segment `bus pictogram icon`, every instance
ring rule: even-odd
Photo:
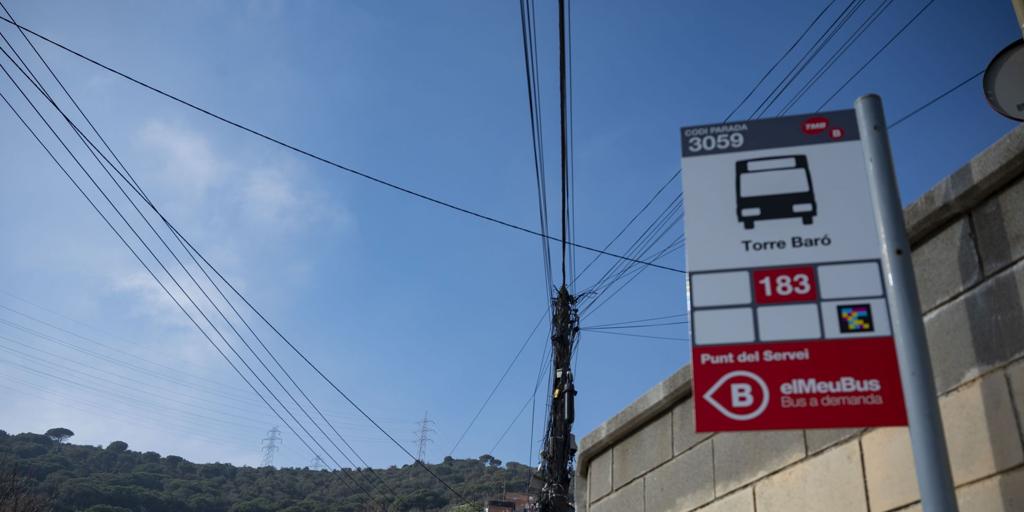
[[[803,224],[811,224],[818,211],[806,155],[791,155],[787,156],[741,160],[736,163],[736,183],[737,217],[746,229],[753,229],[757,221],[791,218],[800,218]]]

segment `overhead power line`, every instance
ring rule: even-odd
[[[519,359],[528,344],[533,338],[543,321],[547,316],[549,309],[545,308],[540,318],[530,333],[523,342],[516,353],[471,420],[456,442],[449,451],[448,455],[451,456],[461,443],[474,425],[512,369],[515,364]]]
[[[602,249],[606,250],[620,238],[633,224],[655,201],[666,188],[671,184],[675,182],[677,178],[681,176],[681,169],[675,172],[652,196],[644,205]],[[573,279],[574,283],[580,277],[603,255],[597,253],[578,275],[577,273]],[[678,196],[681,197],[681,192]]]
[[[587,326],[586,329],[603,330],[632,329],[679,325],[685,325],[690,323],[686,320],[681,320],[683,321],[651,323],[642,324],[620,325],[610,324]]]
[[[380,431],[407,454],[410,453],[387,432],[372,418],[368,415],[357,405],[328,378],[310,361],[286,338],[257,310],[232,286],[230,282],[225,279],[197,250],[184,237],[159,211],[153,203],[151,202],[131,176],[130,172],[124,166],[121,162],[121,167],[128,176],[126,179],[123,173],[121,177],[125,179],[129,186],[131,188],[137,192],[153,210],[174,234],[177,239],[186,249],[190,257],[202,271],[204,275],[217,290],[218,294],[230,305],[232,309],[239,318],[246,326],[250,332],[257,340],[267,353],[274,361],[282,372],[287,376],[289,380],[311,405],[320,415],[322,419],[330,425],[330,422],[325,418],[323,414],[309,398],[301,388],[291,377],[281,364],[277,360],[265,345],[259,337],[235,308],[232,302],[225,296],[216,283],[209,275],[203,267],[196,259],[196,255],[203,260],[207,267],[218,275],[218,276],[225,284],[231,288],[233,292],[245,301],[247,306],[249,306],[267,325],[273,329],[275,333],[283,339],[289,346],[294,351],[303,358],[303,360],[319,374],[355,408]],[[185,266],[180,261],[174,251],[170,249],[164,241],[162,236],[155,230],[146,217],[138,208],[133,200],[127,194],[114,177],[97,157],[97,162],[107,173],[109,177],[113,180],[127,200],[131,203],[137,213],[143,218],[146,223],[154,233],[160,239],[164,246],[172,255],[193,282],[200,290],[207,299],[217,310],[223,320],[228,323],[228,324],[235,333],[252,354],[260,363],[263,367],[292,400],[295,404],[317,428],[333,445],[333,440],[322,430],[317,422],[311,418],[307,412],[304,409],[291,395],[287,388],[278,380],[273,371],[270,370],[262,360],[259,355],[256,354],[242,336],[233,325],[230,320],[228,320],[217,306],[210,298],[202,286],[198,284],[195,279]],[[154,259],[159,263],[161,267],[175,283],[179,289],[204,318],[210,325],[218,335],[229,347],[246,367],[261,384],[292,418],[307,435],[309,435],[310,439],[322,449],[323,447],[319,445],[319,442],[312,436],[306,430],[302,423],[295,418],[284,404],[281,403],[273,393],[252,370],[246,362],[234,349],[231,345],[220,332],[206,316],[202,309],[198,307],[185,290],[181,288],[181,286],[174,277],[170,273],[159,259],[142,239],[138,237],[138,234],[128,221],[124,217],[113,203],[109,199],[106,194],[92,178],[90,174],[74,156],[64,143],[61,141],[62,144],[82,170],[85,173],[111,206],[132,231]],[[60,108],[49,95],[41,86],[38,80],[33,81],[34,76],[29,77],[28,74],[26,77],[33,82],[40,91],[61,114],[64,118],[75,130],[79,137],[83,139],[83,142],[89,142],[83,135],[81,131],[74,124],[61,110]],[[465,499],[462,495],[450,487],[445,481],[441,479],[432,471],[419,461],[419,465],[443,484],[456,495],[463,499]],[[83,194],[90,203],[93,204],[94,209],[96,208],[92,201],[77,184],[74,179],[70,177],[66,170],[54,159],[55,163],[60,167],[76,186]],[[337,431],[332,425],[331,427],[341,440],[353,451],[362,462],[362,458],[358,456],[358,454]],[[35,136],[30,127],[25,122],[10,103],[8,104],[30,132]],[[26,99],[31,105],[32,103],[13,79],[8,73],[8,76]],[[60,138],[44,118],[43,121],[59,141]],[[60,82],[59,78],[55,75],[48,65],[47,67],[54,79]],[[22,34],[28,44],[33,46],[33,50],[36,50],[23,31]],[[347,455],[335,444],[334,447],[347,459]],[[381,483],[394,495],[393,491],[390,488],[382,479]],[[36,138],[47,152],[50,153],[49,151],[39,138],[36,135]],[[96,149],[106,160],[106,158],[99,149],[92,145],[92,149]],[[117,167],[112,164],[109,160],[106,161],[117,172]],[[42,119],[42,116],[33,104],[33,108]],[[149,270],[148,266],[140,259],[140,263]],[[181,309],[181,306],[172,294],[171,299],[172,297]],[[36,51],[37,56],[46,63],[40,54]],[[64,92],[74,101],[65,88]],[[123,236],[122,238],[115,228],[114,230],[124,242]],[[204,330],[201,327],[200,330],[205,336],[206,334]],[[161,286],[166,293],[167,289],[161,284]],[[108,220],[107,225],[113,228],[113,227]],[[371,468],[369,468],[371,473],[376,474]],[[12,45],[12,51],[17,54],[16,49],[15,51]],[[98,214],[99,212],[102,217],[104,215],[97,209]],[[150,274],[155,278],[155,276],[150,270]],[[189,313],[182,308],[182,312]],[[19,59],[24,65],[24,61],[21,60],[19,55]],[[11,16],[8,10],[7,15]],[[97,156],[93,153],[94,158]],[[158,283],[161,281],[157,278]],[[133,249],[128,245],[129,249]],[[138,260],[138,256],[136,253],[136,257]],[[28,72],[31,76],[31,71]],[[53,158],[52,152],[50,155]],[[194,319],[190,318],[195,323]],[[296,434],[300,439],[302,438]],[[131,251],[135,254],[134,250]],[[6,43],[6,38],[4,38],[4,39]],[[89,146],[87,143],[87,149]],[[117,174],[120,174],[119,170]],[[103,220],[106,220],[105,216]],[[206,339],[209,339],[208,335]],[[379,475],[377,479],[380,479]],[[198,324],[195,326],[199,327]],[[328,456],[330,457],[329,451]],[[82,113],[83,117],[84,113]],[[112,149],[111,152],[113,154]],[[120,160],[118,160],[119,164]],[[229,364],[230,360],[228,360]],[[258,390],[257,393],[259,395]]]
[[[90,396],[106,395],[124,404],[142,409],[151,414],[161,415],[167,420],[174,418],[187,424],[203,424],[208,428],[214,430],[228,428],[260,428],[260,422],[232,415],[185,401],[180,399],[147,391],[137,394],[138,389],[126,383],[121,383],[55,362],[51,359],[35,356],[29,353],[11,348],[4,342],[0,347],[0,351],[16,355],[16,360],[0,359],[4,363],[45,377],[47,382],[62,382],[77,390],[87,390]],[[9,338],[3,338],[7,342],[18,342]],[[225,416],[238,418],[238,420],[225,418]],[[219,416],[210,416],[211,411]],[[46,373],[52,371],[57,373]]]
[[[769,110],[781,97],[792,84],[804,71],[818,55],[842,29],[850,19],[863,4],[865,0],[852,0],[838,15],[797,62],[787,74],[765,98],[754,112],[754,118],[762,118],[766,116]]]
[[[319,454],[308,443],[268,400],[263,395],[238,367],[214,341],[210,335],[202,328],[198,322],[179,300],[156,275],[154,271],[145,261],[121,233],[93,200],[60,162],[31,126],[27,122],[1,91],[0,99],[6,104],[34,138],[40,144],[51,159],[71,182],[119,239],[129,250],[137,260],[191,322],[243,380],[261,399],[264,403],[279,419],[283,423],[296,435],[308,450],[314,454]],[[262,380],[234,348],[224,340],[233,353],[263,387],[269,390]],[[88,172],[46,120],[43,117],[43,121],[83,171],[89,176]],[[36,112],[42,117],[41,113],[39,112],[7,71],[5,66],[0,63],[0,68],[12,81]],[[285,411],[291,414],[276,396],[274,398]],[[129,229],[141,240],[133,227],[128,223]],[[142,245],[152,252],[143,240]],[[209,322],[204,313],[200,310],[200,314]],[[99,187],[94,180],[93,182],[95,186]],[[100,189],[105,198],[105,193]],[[191,302],[190,297],[184,292]],[[126,221],[122,215],[122,220]],[[173,281],[178,282],[172,277]],[[270,392],[271,396],[275,395]]]
[[[687,342],[688,340],[684,338],[679,338],[637,334],[631,333],[611,332],[598,329],[589,329],[583,328],[581,330],[593,333],[618,336],[623,336],[647,339],[680,342]]]
[[[114,387],[123,392],[140,393],[147,398],[154,398],[202,411],[206,414],[213,413],[230,419],[222,422],[243,426],[234,420],[241,420],[249,426],[264,426],[266,420],[262,418],[255,418],[225,411],[225,404],[200,397],[182,393],[176,390],[168,390],[145,380],[113,374],[106,370],[86,363],[44,350],[32,344],[26,343],[0,334],[0,350],[18,354],[23,362],[36,361],[56,368],[64,375],[76,374]],[[10,343],[43,355],[39,356],[11,348]],[[80,367],[75,368],[57,363],[60,359]],[[97,373],[91,373],[80,368],[86,369]],[[240,412],[251,412],[251,410],[243,410]],[[214,421],[223,421],[219,418]]]
[[[163,420],[154,418],[142,418],[135,414],[112,407],[108,402],[100,403],[81,396],[64,393],[52,388],[40,387],[37,382],[16,379],[11,375],[5,375],[4,381],[0,382],[1,387],[20,395],[31,396],[54,404],[92,414],[99,414],[108,420],[113,419],[149,429],[158,428],[193,438],[200,439],[218,445],[233,445],[238,443],[236,436],[224,436],[212,435],[206,428],[199,428],[195,425],[181,427]]]
[[[852,74],[819,106],[817,110],[821,110],[865,69],[901,35],[936,1],[934,0],[928,0],[928,2],[892,36],[863,64]]]
[[[867,18],[861,22],[861,23],[833,53],[827,60],[785,105],[779,112],[779,115],[784,115],[800,101],[807,93],[825,74],[860,38],[884,13],[888,8],[892,6],[895,0],[883,0]]]
[[[531,0],[520,0],[521,28],[523,44],[528,103],[530,117],[534,166],[538,196],[539,219],[541,232],[544,237],[540,239],[545,277],[545,300],[553,290],[553,282],[549,238],[549,230],[545,165],[544,158],[540,100],[535,49],[534,18]]]
[[[10,46],[13,53],[18,57],[18,61],[26,68],[23,70],[6,51],[2,51],[8,58],[25,76],[54,107],[64,118],[86,145],[98,163],[115,183],[125,197],[132,205],[135,210],[143,219],[147,225],[160,240],[164,247],[169,251],[191,280],[200,290],[206,298],[217,310],[221,317],[231,328],[253,355],[281,388],[292,400],[295,404],[326,438],[333,444],[333,440],[324,432],[317,422],[310,417],[308,413],[297,401],[286,388],[253,350],[237,330],[225,316],[208,295],[201,285],[197,282],[195,278],[188,270],[159,233],[155,229],[128,194],[124,190],[103,163],[92,150],[95,149],[105,158],[107,157],[92,144],[90,148],[90,143],[84,135],[67,116],[55,102],[42,86],[40,81],[36,78],[27,65],[14,48],[4,36],[3,40]],[[32,101],[25,93],[4,66],[0,65],[4,72],[26,100],[50,131],[57,139],[79,167],[97,189],[111,207],[118,215],[148,252],[168,275],[182,293],[210,326],[234,354],[239,360],[260,384],[274,399],[282,408],[296,423],[319,448],[323,450],[323,446],[308,431],[305,427],[277,397],[257,374],[253,370],[245,360],[231,345],[216,326],[210,320],[200,307],[195,302],[184,289],[179,282],[156,255],[145,241],[140,237],[138,233],[128,220],[124,216],[103,190],[70,149],[65,143],[35,106]],[[239,371],[225,354],[220,349],[216,344],[182,305],[174,295],[169,292],[166,287],[143,260],[139,256],[128,242],[110,222],[103,213],[75,180],[54,156],[34,131],[4,96],[4,100],[23,124],[42,146],[58,166],[95,209],[109,226],[125,244],[149,273],[158,283],[161,287],[170,297],[207,339],[232,366],[246,382],[275,413],[291,430],[295,433],[293,429],[253,386]],[[144,194],[139,191],[139,195],[145,199],[147,203],[156,210],[156,209]],[[47,67],[54,79],[60,82],[59,78],[55,75],[48,65]],[[346,458],[348,457],[335,443],[334,447]],[[340,466],[326,450],[324,451],[340,469]],[[299,391],[305,396],[305,394],[289,376],[289,378]],[[34,46],[28,38],[22,33],[29,45]],[[128,185],[134,189],[133,184],[137,185],[133,181]],[[296,432],[296,436],[305,443],[305,442]],[[320,413],[322,418],[329,423],[329,421]],[[37,56],[45,62],[36,50]],[[287,371],[281,367],[282,371],[287,375]],[[312,448],[307,445],[307,448],[316,453]],[[273,354],[268,351],[268,353],[273,359]],[[116,166],[109,164],[117,171]],[[216,288],[216,284],[211,280],[211,282]],[[65,88],[64,92],[70,96]],[[316,406],[310,402],[315,409]],[[180,236],[176,232],[175,236]],[[382,481],[386,487],[388,485]],[[267,350],[264,344],[263,348]],[[126,174],[128,169],[125,169]]]
[[[567,282],[567,257],[569,217],[569,188],[570,180],[568,171],[569,167],[568,134],[569,129],[567,91],[566,33],[565,12],[564,0],[559,0],[559,64],[560,111],[561,181],[561,231],[562,275],[561,284],[564,289]]]
[[[468,209],[374,176],[316,154],[233,120],[174,95],[85,55],[31,29],[15,22],[8,18],[0,16],[1,20],[13,25],[42,40],[92,64],[102,68],[140,86],[215,119],[287,149],[327,165],[403,193],[413,196],[440,206],[518,231],[561,243],[563,238],[554,237],[492,216]],[[683,270],[645,261],[636,260],[579,243],[566,241],[567,244],[577,248],[678,273],[686,273]]]
[[[730,112],[726,117],[723,122],[728,122],[732,117],[742,106],[756,91],[784,60],[799,44],[810,31],[813,27],[824,15],[837,0],[831,0],[805,28],[798,38],[789,47],[761,77],[744,97]]]
[[[251,390],[243,390],[228,384],[145,358],[72,330],[67,329],[17,309],[1,304],[0,309],[42,325],[69,336],[62,337],[44,332],[15,321],[0,317],[0,324],[29,335],[40,341],[64,347],[96,360],[144,377],[149,385],[156,386],[155,381],[159,380],[206,394],[221,400],[200,396],[182,395],[208,402],[222,408],[230,408],[245,413],[253,412],[253,406],[263,407],[262,403],[252,397]],[[7,295],[67,320],[95,329],[74,319],[25,300],[11,294]],[[329,416],[334,417],[336,423],[353,426],[352,417],[326,411]],[[81,343],[71,341],[71,337],[85,341],[104,350],[100,351],[87,348]],[[105,373],[126,380],[135,380],[128,376],[111,372],[108,368]],[[33,350],[42,351],[37,340],[32,343]],[[409,421],[393,420],[388,423],[410,424]],[[87,365],[80,361],[74,360],[76,364]],[[261,424],[266,425],[266,419],[261,419]]]
[[[510,424],[504,430],[492,447],[489,453],[494,453],[506,436],[511,429],[519,419],[522,415],[526,408],[532,402],[533,396],[526,400],[520,408]]]
[[[590,327],[595,327],[616,326],[634,324],[679,318],[683,317],[684,318],[688,316],[685,312],[684,313],[676,314],[648,318],[626,321],[613,322],[605,324],[593,326],[587,326]]]
[[[985,70],[981,70],[942,93],[906,114],[888,125],[888,129],[892,129],[920,112],[924,110],[945,97],[981,76]]]
[[[91,350],[69,341],[40,331],[16,322],[0,318],[0,325],[4,325],[31,335],[39,339],[62,346],[113,365],[133,371],[150,379],[158,378],[174,384],[221,397],[228,402],[223,405],[237,407],[238,403],[255,404],[259,403],[247,396],[241,397],[226,390],[227,386],[217,382],[184,372],[170,372],[162,365],[158,365],[148,360],[132,356],[137,360],[154,366],[156,368],[147,368],[126,360],[120,357],[131,354],[104,346],[108,350],[117,353],[118,357]],[[204,384],[192,381],[200,379],[210,384]]]

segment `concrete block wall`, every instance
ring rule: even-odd
[[[905,209],[937,390],[961,511],[1024,511],[1024,127],[1016,128]],[[694,429],[689,366],[684,367],[582,439],[578,455],[576,492],[578,512],[632,512],[921,511],[907,428],[821,430],[699,434]]]

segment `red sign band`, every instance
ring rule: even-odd
[[[694,347],[693,386],[698,432],[757,430],[800,428],[832,428],[907,425],[893,338],[886,337],[794,342]]]

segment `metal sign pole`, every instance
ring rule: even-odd
[[[880,230],[884,279],[890,301],[891,313],[917,476],[923,508],[927,512],[957,512],[957,506],[941,419],[911,257],[891,154],[882,103],[879,96],[872,94],[858,98],[855,103],[858,124],[862,139],[875,215]]]

